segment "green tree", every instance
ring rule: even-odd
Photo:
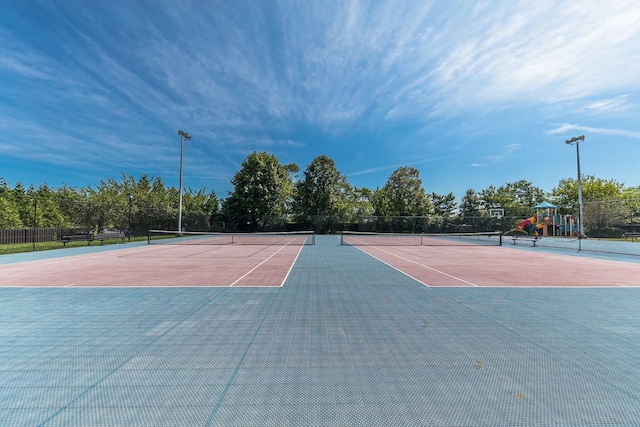
[[[126,216],[127,194],[125,187],[122,182],[112,178],[107,178],[100,181],[96,187],[89,186],[87,189],[89,196],[91,225],[94,230],[98,231],[104,228],[126,228],[127,220]]]
[[[31,195],[36,199],[34,208],[35,208],[37,223],[37,227],[61,227],[69,225],[62,212],[56,199],[56,192],[53,190],[45,183],[40,185]]]
[[[454,194],[451,192],[445,195],[440,195],[434,192],[430,194],[430,199],[433,206],[434,214],[444,218],[448,218],[452,216],[454,212],[456,207],[455,198]]]
[[[197,190],[187,188],[183,195],[184,220],[188,230],[207,231],[211,229],[211,225],[219,213],[219,208],[217,198],[214,191],[207,193],[204,188]]]
[[[460,216],[463,218],[475,218],[481,216],[481,199],[477,192],[473,189],[467,189],[464,196],[461,199],[459,207]]]
[[[160,177],[142,175],[137,182],[134,191],[134,199],[139,201],[134,203],[139,211],[134,224],[143,224],[147,222],[149,228],[153,228],[180,229],[177,223],[179,194],[179,190],[174,186],[167,187]]]
[[[544,191],[525,180],[521,180],[516,182],[506,184],[496,188],[492,185],[481,191],[480,196],[481,206],[487,211],[494,208],[501,208],[505,209],[505,214],[518,216],[525,215],[532,210],[533,207],[544,200],[545,196]]]
[[[240,229],[246,229],[257,230],[261,222],[265,216],[281,216],[285,214],[293,189],[291,179],[287,171],[274,155],[253,152],[243,162],[241,168],[234,176],[231,181],[235,189],[225,201],[224,208],[225,212]]]
[[[628,204],[623,203],[624,185],[613,179],[608,180],[597,178],[591,175],[582,176],[583,222],[586,232],[593,237],[611,235],[614,231],[614,226],[627,221],[632,214]],[[578,200],[578,186],[577,179],[567,179],[559,181],[558,187],[554,187],[551,193],[553,202],[559,206],[560,213],[578,215],[579,211]]]
[[[545,199],[545,192],[538,187],[534,186],[531,182],[525,180],[521,180],[516,182],[506,184],[506,191],[513,199],[513,205],[508,207],[516,207],[530,209]]]
[[[20,216],[12,200],[8,197],[0,196],[0,228],[19,228],[23,227],[22,221],[20,220]]]
[[[431,205],[424,189],[422,183],[418,170],[412,167],[400,167],[392,173],[383,187],[375,192],[373,196],[373,204],[376,216],[418,216],[427,215],[431,210]]]
[[[58,188],[54,192],[54,198],[63,217],[66,225],[72,227],[89,227],[88,207],[89,205],[87,195],[84,190],[79,190],[64,183],[63,186]]]
[[[591,175],[586,175],[581,178],[582,186],[583,203],[610,200],[618,200],[622,198],[624,184],[620,183],[613,179],[604,180]],[[551,194],[551,199],[553,203],[559,206],[563,213],[574,214],[578,214],[578,184],[577,179],[570,178],[561,180],[557,186],[552,189]]]
[[[15,203],[14,195],[7,183],[3,178],[0,178],[0,228],[20,228],[23,226],[18,209]]]
[[[621,196],[628,211],[628,219],[624,222],[633,223],[640,223],[640,186],[637,187],[632,187],[624,188]]]
[[[4,178],[0,178],[0,198],[7,198],[11,197],[12,193],[7,182]]]
[[[344,210],[344,220],[347,222],[357,222],[359,218],[368,217],[372,216],[374,213],[372,201],[373,192],[369,189],[347,185],[344,190],[344,193],[346,206]]]
[[[491,209],[498,208],[503,208],[507,205],[511,204],[512,202],[511,198],[507,192],[506,192],[504,187],[496,187],[491,185],[485,189],[481,190],[480,194],[479,194],[481,206],[485,212]]]
[[[33,201],[32,194],[36,189],[31,185],[27,191],[21,182],[17,182],[13,189],[11,191],[11,195],[13,199],[13,203],[16,209],[23,227],[32,227],[33,223]]]
[[[315,158],[307,167],[303,173],[304,178],[296,183],[296,192],[294,204],[294,210],[298,217],[321,215],[338,215],[340,210],[344,210],[344,192],[349,190],[346,182],[346,178],[336,169],[334,161],[325,155],[322,155]]]
[[[292,163],[284,165],[284,167],[289,174],[290,178],[292,181],[297,178],[297,175],[300,169],[298,165],[294,163]]]
[[[170,229],[174,230],[178,228],[177,223],[178,190],[174,187],[166,187],[160,177],[150,176],[143,174],[137,179],[133,176],[123,174],[121,178],[120,193],[116,201],[124,212],[126,210],[128,223],[129,193],[132,197],[131,210],[132,217],[131,222],[132,231],[139,233],[148,228],[157,229]]]

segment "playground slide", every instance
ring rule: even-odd
[[[525,229],[525,226],[531,223],[534,223],[535,221],[535,217],[531,217],[524,220],[515,227],[519,230],[521,230]]]
[[[542,224],[536,224],[537,220],[537,216],[533,216],[524,220],[517,225],[515,229],[526,231],[528,234],[537,236],[539,234],[538,230],[540,230],[545,226]]]

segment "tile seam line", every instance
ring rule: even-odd
[[[43,427],[68,408],[120,369],[126,364],[165,336],[207,305],[211,303],[211,299],[209,299],[192,311],[189,315],[169,329],[135,353],[128,358],[101,378],[89,386],[75,397],[68,402],[63,406],[59,408],[39,423],[36,425],[39,427]]]
[[[239,361],[221,393],[215,405],[203,425],[208,427],[211,426],[228,392],[246,358],[250,348],[251,348],[257,336],[260,332],[275,303],[280,293],[281,287],[276,287],[277,291],[271,302],[269,307],[264,315],[250,341],[247,345]]]
[[[592,370],[584,368],[573,360],[567,357],[559,351],[555,351],[542,343],[539,343],[527,337],[521,333],[501,322],[497,322],[496,325],[504,330],[533,345],[542,351],[556,358],[566,362],[566,363],[583,372],[588,376],[615,389],[626,396],[635,401],[640,401],[640,395],[631,392],[623,389],[612,383],[609,379],[602,375],[596,373]],[[452,301],[456,304],[474,312],[480,317],[484,316],[484,313],[460,301]],[[547,311],[547,314],[554,316],[559,319],[580,326],[581,325],[562,316],[552,314]],[[527,302],[520,302],[521,305],[531,308],[531,304]],[[510,300],[516,303],[515,298],[505,297]],[[566,420],[555,420],[561,424]],[[499,288],[491,288],[492,292]]]

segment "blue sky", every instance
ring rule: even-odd
[[[563,178],[576,178],[576,149],[563,143],[570,137],[586,135],[580,149],[582,173],[640,186],[640,4],[636,0],[590,1],[472,1],[468,0],[272,1],[137,1],[2,0],[0,9],[0,174],[12,187],[15,183],[83,187],[123,174],[160,176],[167,185],[178,185],[180,141],[177,132],[181,128],[193,137],[184,145],[184,186],[213,190],[223,198],[232,187],[229,181],[251,151],[273,153],[283,163],[297,163],[302,171],[317,155],[328,155],[352,185],[374,189],[383,186],[390,174],[401,165],[418,168],[426,191],[462,196],[467,188],[482,189],[524,179],[549,192]]]

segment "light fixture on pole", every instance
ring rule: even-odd
[[[569,140],[566,140],[566,144],[576,146],[577,160],[578,199],[579,211],[579,239],[583,239],[585,236],[584,232],[583,217],[582,187],[581,175],[580,168],[579,143],[585,140],[584,135],[578,137],[574,137]]]
[[[178,219],[178,231],[182,233],[182,181],[183,159],[183,144],[185,140],[190,140],[191,136],[187,133],[179,129],[178,134],[180,137],[180,159],[179,182],[179,196]]]

